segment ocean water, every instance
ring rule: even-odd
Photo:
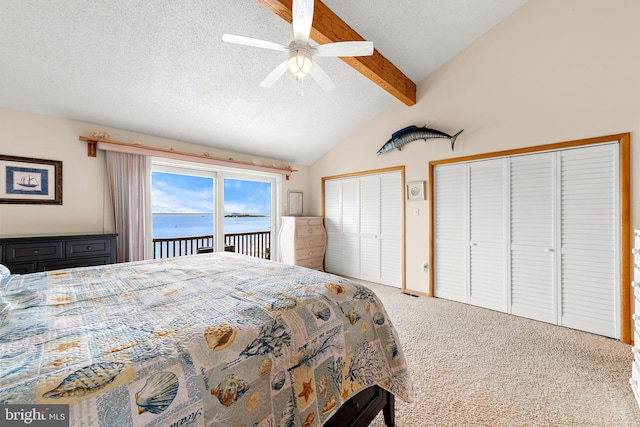
[[[153,238],[183,237],[205,235],[213,235],[213,214],[209,213],[195,214],[191,213],[187,214],[175,214],[153,213]],[[225,234],[263,231],[270,231],[270,218],[269,214],[259,214],[265,217],[224,217],[224,230]]]

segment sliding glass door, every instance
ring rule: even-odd
[[[215,250],[214,230],[215,226],[215,173],[204,171],[154,165],[151,178],[153,258],[161,258],[188,255],[209,250]]]
[[[276,201],[280,192],[281,178],[272,174],[239,172],[232,170],[191,163],[159,160],[154,160],[152,164],[150,200],[151,210],[152,238],[147,240],[153,247],[153,258],[162,258],[214,251],[229,251],[267,259],[276,253],[275,247],[277,243],[274,235],[279,215]]]
[[[271,216],[273,200],[273,184],[268,180],[261,180],[257,177],[245,177],[226,177],[222,179],[223,183],[224,217],[222,223],[225,250],[237,252],[261,258],[270,259],[272,236],[272,220]]]

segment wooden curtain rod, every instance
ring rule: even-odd
[[[244,169],[283,174],[289,180],[290,175],[298,170],[287,167],[269,166],[265,166],[243,161],[235,160],[230,158],[226,159],[212,156],[207,153],[198,154],[180,151],[173,149],[167,149],[145,146],[138,143],[133,144],[92,137],[79,136],[79,140],[88,142],[88,156],[92,157],[96,157],[97,149],[108,151],[113,151],[144,155],[209,164],[234,167]]]

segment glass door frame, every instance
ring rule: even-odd
[[[224,213],[224,185],[225,179],[241,180],[246,181],[265,182],[271,184],[270,217],[270,230],[271,234],[270,238],[271,246],[270,251],[272,260],[279,253],[278,249],[277,228],[281,214],[279,210],[280,203],[277,203],[281,196],[282,176],[268,173],[252,172],[247,172],[243,170],[225,169],[220,170],[217,175],[215,192],[216,202],[216,207],[222,214],[215,217],[215,225],[214,229],[217,233],[215,235],[215,250],[223,251],[225,246]]]
[[[151,176],[152,172],[161,172],[209,177],[214,179],[214,222],[213,226],[214,238],[214,251],[224,251],[224,184],[225,178],[250,181],[267,182],[271,184],[271,207],[270,224],[271,260],[277,260],[279,252],[278,247],[278,225],[282,214],[280,201],[282,197],[282,175],[265,172],[255,171],[249,172],[241,169],[203,164],[199,163],[148,157],[147,170],[146,222],[145,231],[146,239],[145,249],[146,259],[153,259],[152,203]]]

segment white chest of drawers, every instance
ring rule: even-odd
[[[632,251],[634,263],[634,275],[632,284],[634,296],[634,314],[632,315],[633,321],[634,337],[634,345],[632,348],[634,355],[634,359],[632,363],[632,375],[629,381],[636,399],[640,406],[640,230],[635,230],[634,235],[634,247]]]
[[[279,243],[280,248],[281,262],[288,264],[306,267],[312,269],[323,270],[323,264],[326,245],[326,236],[322,217],[298,217],[284,216],[282,220]]]

